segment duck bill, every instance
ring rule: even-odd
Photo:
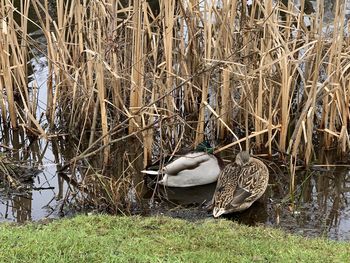
[[[224,208],[219,208],[215,207],[213,210],[213,214],[214,218],[217,218],[226,212]]]

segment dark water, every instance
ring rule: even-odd
[[[270,174],[270,180],[268,188],[264,196],[249,209],[245,211],[224,216],[229,220],[234,220],[249,225],[263,225],[281,228],[289,232],[313,237],[322,236],[337,240],[350,240],[350,170],[346,164],[338,164],[334,166],[314,166],[309,171],[301,170],[296,173],[294,194],[290,196],[290,175],[275,167],[282,167],[269,160]],[[47,142],[42,140],[20,150],[16,157],[21,161],[25,160],[40,170],[34,178],[29,194],[23,194],[20,190],[6,196],[5,191],[1,191],[0,198],[0,221],[9,221],[22,222],[30,220],[35,221],[46,218],[56,218],[61,215],[62,205],[68,189],[66,181],[57,174],[57,170],[69,160],[64,150],[54,141]],[[208,185],[188,188],[165,188],[160,186],[154,192],[152,188],[144,193],[142,211],[138,210],[141,214],[150,215],[161,214],[188,220],[198,220],[211,217],[211,213],[206,210],[206,206],[212,197],[216,183]],[[337,163],[334,159],[335,154],[331,152],[321,152],[320,163]],[[19,145],[26,144],[26,140],[20,141],[26,136],[18,136]],[[2,144],[6,143],[2,139]]]
[[[280,228],[290,232],[313,237],[322,236],[337,240],[350,240],[350,172],[348,167],[337,166],[332,168],[328,171],[313,171],[309,172],[301,171],[296,174],[297,185],[294,196],[289,196],[289,184],[283,181],[289,181],[289,175],[271,174],[270,183],[264,196],[245,211],[223,216],[227,219],[237,221],[241,223],[253,226],[260,225],[265,225]],[[176,188],[161,189],[159,194],[165,199],[170,199],[166,203],[156,199],[155,204],[149,214],[164,214],[169,216],[191,220],[196,220],[211,217],[210,213],[206,211],[205,205],[211,198],[215,188],[215,184],[196,187],[186,189]]]
[[[22,140],[25,136],[18,136],[17,139],[18,144],[12,144],[8,142],[2,136],[1,145],[12,145],[17,154],[11,156],[12,160],[16,163],[24,164],[28,167],[32,167],[33,171],[24,171],[29,178],[32,173],[33,182],[30,184],[24,183],[23,185],[30,189],[21,190],[11,189],[1,189],[0,196],[0,221],[16,221],[14,222],[34,221],[45,218],[53,218],[58,216],[59,204],[62,199],[67,188],[67,185],[61,177],[56,174],[57,168],[60,164],[57,159],[58,156],[53,154],[51,142],[37,141],[28,146],[26,140]]]

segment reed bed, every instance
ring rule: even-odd
[[[46,136],[57,128],[63,128],[77,140],[75,157],[70,161],[73,165],[99,153],[98,164],[102,175],[113,161],[113,146],[132,137],[140,142],[143,153],[134,158],[147,165],[153,156],[175,151],[184,145],[195,145],[205,139],[222,142],[216,152],[229,148],[239,151],[240,143],[247,149],[272,155],[276,152],[288,157],[292,165],[298,157],[308,164],[315,159],[315,147],[323,146],[327,148],[338,147],[339,152],[346,153],[350,147],[349,132],[350,56],[348,28],[345,18],[345,2],[340,0],[334,1],[332,11],[335,18],[326,26],[323,1],[317,1],[313,7],[310,1],[302,0],[298,6],[292,1],[255,1],[248,7],[245,1],[226,1],[172,0],[148,1],[134,0],[72,1],[57,0],[55,12],[50,9],[48,0],[27,0],[16,10],[11,1],[1,0],[0,5],[0,46],[0,89],[7,92],[0,94],[1,117],[3,124],[10,123],[14,129],[21,123],[33,128],[35,135]],[[47,55],[49,72],[46,115],[51,129],[44,131],[36,120],[33,92],[25,88],[28,80],[27,63],[31,47],[27,29],[29,7],[36,11],[37,24],[47,40]],[[20,22],[13,18],[14,13],[20,14]],[[20,104],[15,98],[15,94],[20,94]]]

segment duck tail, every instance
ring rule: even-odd
[[[140,172],[145,174],[152,175],[158,175],[159,173],[159,171],[149,170],[143,170]]]
[[[140,172],[144,174],[143,179],[145,184],[148,188],[153,189],[156,184],[158,180],[159,175],[160,175],[159,171],[149,170],[143,170]]]

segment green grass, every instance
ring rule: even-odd
[[[277,230],[261,227],[247,227],[229,221],[212,219],[194,223],[186,221],[162,217],[143,218],[139,217],[117,217],[101,215],[99,216],[79,216],[72,219],[57,220],[47,225],[33,223],[21,226],[5,224],[0,225],[0,262],[350,262],[350,244],[321,239],[308,239],[297,236],[293,236]]]

